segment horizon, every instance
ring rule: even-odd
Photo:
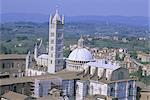
[[[85,16],[94,17],[137,17],[150,18],[150,16],[144,16],[140,15],[142,16],[138,15],[140,16],[136,15],[132,16],[122,15],[68,15],[64,17],[85,17],[83,16],[87,17]],[[0,13],[0,15],[7,15],[7,14],[11,15],[15,14],[19,14],[22,15],[20,14],[31,15],[31,14],[34,15],[39,15],[48,16],[55,13],[53,13],[53,12],[49,14],[35,13],[25,13],[21,12],[17,13],[11,13],[13,12],[9,13]],[[61,12],[58,14],[63,15]]]
[[[64,14],[66,16],[125,16],[130,17],[134,16],[149,17],[149,12],[148,14],[149,8],[149,1],[147,0],[142,1],[140,0],[128,0],[124,1],[116,0],[112,0],[108,2],[108,0],[93,0],[95,1],[88,0],[84,1],[76,0],[68,1],[70,0],[62,0],[64,1],[56,0],[44,0],[46,1],[38,0],[32,0],[28,1],[24,0],[20,1],[21,0],[16,0],[10,1],[6,0],[0,2],[1,4],[2,5],[0,14],[16,14],[14,13],[22,14],[20,13],[29,14],[37,14],[48,15],[54,13],[56,8],[58,8],[60,13],[60,14]],[[56,7],[57,6],[59,7]]]

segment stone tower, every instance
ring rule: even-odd
[[[54,16],[50,16],[49,23],[49,52],[48,56],[49,54],[48,65],[48,72],[50,73],[54,73],[63,69],[63,43],[64,45],[63,40],[64,35],[63,37],[64,23],[64,16],[60,17],[59,12],[58,14],[58,10],[57,9]]]

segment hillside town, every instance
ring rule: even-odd
[[[33,49],[32,47],[33,53],[29,50],[27,54],[0,54],[0,96],[1,100],[150,100],[150,53],[146,53],[142,51],[131,52],[126,48],[111,48],[105,47],[106,48],[93,47],[89,47],[86,43],[89,41],[93,41],[93,39],[100,39],[95,37],[96,38],[89,37],[82,35],[78,39],[75,44],[67,46],[64,45],[64,31],[65,19],[64,15],[60,15],[58,10],[56,9],[55,13],[50,16],[49,21],[49,37],[48,48],[43,44],[43,40],[41,38],[36,44]],[[68,50],[69,52],[68,56],[64,58],[64,50]],[[125,43],[128,42],[127,38],[123,38],[119,40]],[[111,38],[115,41],[118,41],[118,37]],[[106,39],[109,37],[101,37]],[[143,40],[143,37],[138,39]]]

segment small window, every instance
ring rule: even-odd
[[[93,94],[93,86],[91,86],[90,90],[91,88],[91,94]]]
[[[3,70],[5,68],[5,64],[3,62],[2,66]]]
[[[51,40],[51,44],[54,44],[54,40]]]
[[[51,59],[51,63],[52,65],[52,61]]]
[[[58,59],[58,64],[60,64],[60,61]]]
[[[77,85],[75,85],[77,95],[78,93],[79,95],[79,86]]]
[[[52,51],[54,49],[52,45],[51,48]]]
[[[51,37],[54,37],[54,32],[51,32]]]
[[[62,40],[58,40],[58,43],[61,44]]]
[[[115,91],[113,87],[112,87],[110,91],[110,96],[114,96],[113,95]]]
[[[14,68],[14,63],[12,63],[12,68]]]
[[[62,35],[60,32],[58,35],[59,39]]]
[[[61,46],[59,46],[58,49],[58,51],[61,51]]]
[[[51,57],[53,57],[53,53],[52,52]]]
[[[59,53],[58,56],[58,58],[62,55]]]

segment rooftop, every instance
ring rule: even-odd
[[[105,63],[104,61],[97,61],[95,62],[90,62],[86,64],[85,65],[97,67],[102,68],[114,70],[120,67],[114,63],[113,64],[109,63]]]
[[[92,54],[89,52],[91,51],[89,51],[85,48],[76,48],[76,49],[72,51],[67,59],[69,60],[76,61],[94,61]]]
[[[41,79],[39,80],[44,79],[42,80],[49,79],[54,79],[58,78],[66,80],[64,79],[73,79],[77,78],[77,73],[79,72],[69,72],[65,70],[58,73],[54,74],[41,75],[37,76],[27,76],[23,77],[13,78],[0,79],[0,87],[2,85],[6,85],[18,83],[35,82],[33,81],[36,79]]]
[[[1,54],[0,56],[0,60],[5,60],[16,59],[20,60],[18,59],[26,59],[26,54]]]
[[[25,100],[28,96],[14,92],[10,91],[6,93],[1,96],[1,97],[5,98],[9,100]]]

